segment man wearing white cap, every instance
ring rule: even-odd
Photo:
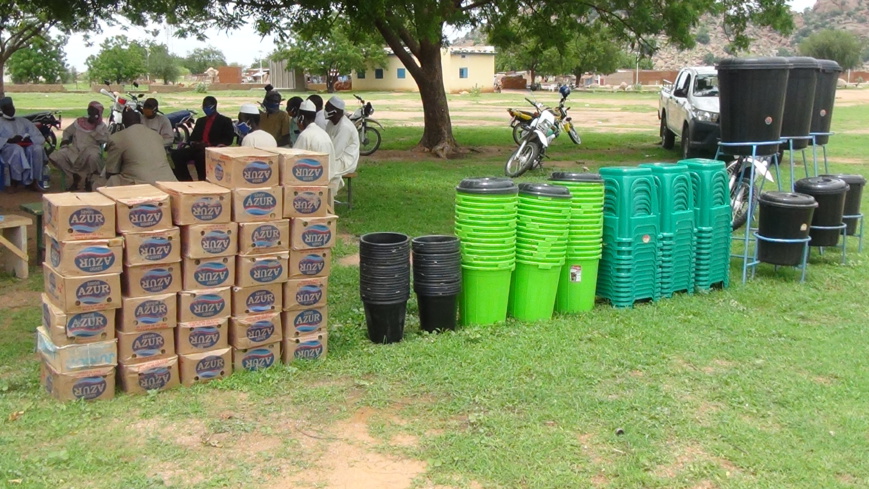
[[[336,96],[332,96],[325,105],[325,112],[328,121],[326,131],[332,140],[335,152],[334,165],[330,166],[330,187],[334,196],[344,184],[342,176],[351,173],[356,170],[360,154],[360,148],[358,132],[355,126],[348,118],[344,116],[345,102]]]
[[[328,134],[315,123],[317,109],[311,100],[304,100],[300,106],[297,121],[302,131],[293,147],[297,149],[329,154],[329,174],[332,175],[332,169],[335,165],[335,153],[332,141]]]
[[[260,122],[260,113],[257,107],[253,104],[243,104],[240,109],[236,129],[239,135],[242,139],[241,146],[246,147],[271,148],[277,147],[277,142],[274,136],[267,132],[259,128]]]

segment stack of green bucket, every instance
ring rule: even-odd
[[[729,195],[728,175],[723,162],[715,160],[696,158],[678,161],[679,164],[687,167],[691,175],[694,198],[695,224],[695,287],[699,290],[710,290],[714,285],[729,286],[729,268],[731,237],[731,224],[732,214]]]
[[[565,262],[568,243],[568,229],[571,211],[571,193],[566,187],[545,184],[523,183],[519,185],[518,223],[516,237],[516,268],[513,274],[509,302],[509,314],[516,319],[527,321],[550,319],[553,313],[561,269]]]
[[[518,200],[517,196],[518,188],[512,180],[507,178],[467,178],[456,187],[455,234],[461,239],[462,271],[463,286],[459,302],[461,325],[475,324],[482,325],[498,323],[506,319],[512,274],[516,263],[516,233]]]
[[[602,251],[604,188],[603,181],[599,174],[556,172],[551,175],[550,182],[555,185],[567,187],[571,194],[571,209],[566,260],[560,274],[559,283],[555,306],[556,312],[571,313],[591,310],[594,306],[599,263]]]
[[[626,167],[607,167],[599,169],[605,185],[603,251],[599,267],[597,295],[608,300],[616,307],[631,307],[634,302],[647,299],[658,300],[660,296],[658,237],[660,230],[659,209],[656,185],[650,168]]]
[[[638,166],[651,169],[657,185],[660,214],[660,271],[661,293],[663,297],[671,297],[676,292],[684,291],[690,293],[694,291],[694,260],[695,248],[694,237],[695,231],[693,190],[690,173],[686,166],[667,163],[647,163]]]

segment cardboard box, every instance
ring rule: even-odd
[[[243,287],[250,287],[262,284],[279,283],[285,282],[288,278],[289,253],[286,252],[272,254],[240,256],[236,257],[237,266],[236,271],[236,286]]]
[[[42,296],[43,312],[43,325],[48,332],[50,339],[55,345],[62,346],[111,340],[115,338],[115,316],[114,311],[95,311],[72,314],[68,314],[52,303],[50,297],[43,292]]]
[[[308,335],[327,330],[328,312],[328,307],[319,307],[300,310],[286,311],[282,313],[283,335],[284,339],[300,336]]]
[[[97,191],[116,202],[116,213],[117,229],[118,233],[167,230],[172,227],[170,196],[154,186],[149,184],[111,187],[100,187]]]
[[[62,373],[57,371],[45,362],[41,362],[41,383],[50,396],[60,401],[83,400],[108,400],[113,399],[115,392],[115,367],[105,367],[81,371]]]
[[[163,391],[171,389],[180,385],[180,380],[178,362],[178,356],[173,356],[169,358],[129,365],[120,365],[117,370],[122,390],[129,394],[146,394],[150,391]]]
[[[282,218],[283,209],[282,205],[283,193],[281,187],[269,187],[271,188],[251,189],[236,189],[232,190],[232,221],[240,223],[247,222],[260,222],[277,220]]]
[[[218,319],[198,321],[186,323],[180,323],[176,329],[176,346],[178,353],[183,355],[225,348],[229,345],[229,335],[228,318],[220,318]]]
[[[283,332],[281,316],[279,312],[270,313],[231,318],[229,331],[230,343],[234,348],[251,348],[279,341],[283,338]]]
[[[337,236],[337,221],[338,217],[334,215],[330,215],[325,217],[303,217],[293,218],[291,222],[291,249],[296,250],[320,249],[333,247]]]
[[[325,153],[319,153],[289,148],[270,148],[266,150],[279,155],[280,179],[281,185],[290,185],[327,186],[329,182],[329,155]]]
[[[283,363],[288,364],[300,359],[324,359],[327,353],[328,333],[324,330],[318,333],[292,338],[285,338],[282,342],[282,359]]]
[[[122,308],[118,310],[117,323],[117,330],[127,332],[136,332],[174,328],[177,324],[177,295],[173,293],[168,293],[153,296],[122,298]]]
[[[239,227],[237,223],[224,223],[222,224],[200,224],[181,227],[182,255],[188,258],[210,258],[235,255],[238,250],[238,231]]]
[[[124,256],[124,264],[128,266],[140,265],[178,263],[181,259],[181,247],[180,230],[176,226],[166,230],[123,234],[125,243]]]
[[[232,316],[241,316],[253,314],[259,314],[269,312],[280,311],[283,303],[282,292],[282,284],[278,283],[247,287],[232,287]]]
[[[161,359],[170,358],[176,354],[174,333],[173,329],[154,330],[133,332],[118,332],[118,353],[119,363],[125,365],[141,363]]]
[[[43,194],[44,210],[44,225],[58,241],[90,239],[112,238],[116,236],[115,205],[114,201],[98,193],[64,193]]]
[[[327,277],[331,271],[331,250],[327,249],[315,249],[317,250],[293,251],[290,252],[289,267],[289,275],[291,279],[298,278]]]
[[[183,279],[183,286],[184,290],[192,290],[207,289],[231,286],[235,283],[235,257],[219,257],[215,258],[200,259],[182,258]]]
[[[329,186],[285,186],[283,197],[283,215],[286,218],[297,217],[326,217],[329,213]]]
[[[271,253],[289,250],[290,238],[290,222],[287,218],[268,222],[245,223],[239,224],[238,251],[238,255],[251,255]]]
[[[296,279],[288,280],[284,285],[283,294],[284,298],[283,307],[284,311],[312,308],[325,307],[327,303],[328,281],[328,277],[317,277],[308,279]]]
[[[215,224],[231,222],[231,195],[228,189],[206,182],[157,182],[157,187],[170,194],[173,220],[174,225]]]
[[[117,365],[118,357],[117,340],[113,339],[100,342],[60,346],[53,343],[48,332],[44,326],[38,326],[37,331],[37,350],[44,361],[50,365],[56,372],[63,373],[79,370],[85,370],[108,366],[113,367]]]
[[[227,347],[228,348],[201,353],[185,354],[179,355],[180,374],[182,386],[190,386],[196,383],[209,381],[232,375],[231,349]]]
[[[112,274],[77,277],[69,277],[62,275],[47,264],[43,264],[44,280],[44,289],[56,306],[66,313],[73,313],[112,309],[118,309],[121,305],[121,285],[120,274]]]
[[[175,293],[181,290],[182,286],[180,263],[172,263],[168,264],[125,266],[123,276],[123,291],[125,297],[140,297],[157,295],[169,293]]]
[[[196,290],[186,290],[178,293],[178,322],[181,323],[211,319],[228,318],[231,314],[231,287],[224,287],[223,288]]]
[[[276,364],[280,363],[281,356],[280,341],[247,349],[233,348],[233,367],[235,371],[243,370],[254,371],[270,367]]]
[[[260,149],[249,147],[206,148],[206,181],[228,188],[261,188],[278,186],[280,182],[278,159],[278,155]]]
[[[102,239],[60,241],[46,231],[45,236],[45,242],[48,249],[48,263],[59,273],[66,276],[78,276],[121,273],[122,269],[122,257],[124,242],[121,237]]]

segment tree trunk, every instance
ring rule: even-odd
[[[425,43],[420,46],[418,59],[422,74],[418,76],[411,72],[418,86],[423,106],[424,116],[424,132],[417,148],[434,154],[442,158],[446,158],[456,153],[459,147],[453,136],[449,108],[444,86],[444,81],[440,46],[435,43]]]
[[[333,76],[331,73],[327,73],[326,76],[326,88],[328,93],[333,93],[335,92],[335,88],[334,88],[337,77]]]
[[[5,63],[6,59],[2,57],[0,57],[0,98],[5,97],[5,83],[2,74],[5,73]]]

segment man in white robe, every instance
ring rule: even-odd
[[[326,131],[332,140],[334,151],[334,165],[330,166],[329,173],[330,182],[329,186],[334,196],[338,191],[343,185],[343,175],[352,173],[356,170],[360,154],[359,136],[356,127],[348,118],[344,116],[345,102],[336,96],[332,96],[324,107],[328,121]]]
[[[44,147],[45,139],[37,127],[30,121],[21,117],[15,117],[15,108],[12,98],[3,96],[0,100],[0,142],[0,160],[8,167],[10,180],[13,185],[30,186],[33,190],[44,192],[43,172],[46,155]],[[0,178],[5,178],[4,174]]]

